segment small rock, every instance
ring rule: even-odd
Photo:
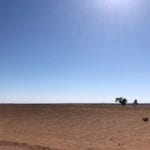
[[[149,118],[147,117],[145,117],[141,119],[145,122],[148,122],[149,120]]]

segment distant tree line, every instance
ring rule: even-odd
[[[125,106],[127,104],[128,100],[127,99],[122,97],[119,97],[115,99],[115,102],[119,102],[122,106]],[[136,100],[135,101],[134,99],[133,106],[137,106],[138,105],[138,101]]]

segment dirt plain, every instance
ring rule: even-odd
[[[81,105],[77,104],[67,105],[30,105],[13,105],[4,104],[0,106],[0,150],[150,150],[150,121],[145,122],[141,119],[144,117],[150,117],[150,105],[141,105],[137,107],[130,106],[132,105],[123,107],[119,105]]]

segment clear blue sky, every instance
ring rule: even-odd
[[[0,0],[0,98],[1,102],[114,102],[115,97],[120,96],[125,96],[131,101],[136,98],[143,102],[150,102],[150,93],[149,95],[150,84],[150,2],[145,0],[58,0]]]

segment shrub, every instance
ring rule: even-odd
[[[122,97],[118,97],[120,98],[116,98],[115,102],[119,102],[122,106],[125,106],[127,103],[127,99]]]

